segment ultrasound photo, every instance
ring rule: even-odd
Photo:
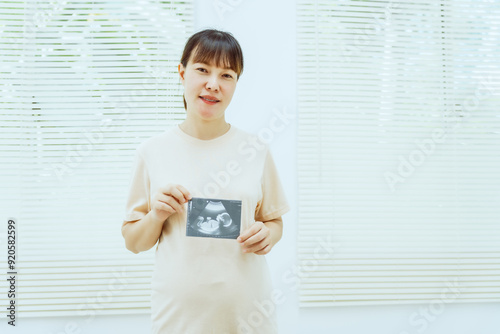
[[[242,202],[239,200],[230,200],[206,198],[201,198],[193,197],[188,203],[186,236],[236,239],[240,235],[241,215],[241,210]]]

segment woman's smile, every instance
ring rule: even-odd
[[[202,101],[206,103],[206,104],[213,105],[221,101],[212,96],[206,95],[198,97],[202,100]]]

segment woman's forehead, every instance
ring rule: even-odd
[[[232,69],[231,67],[230,58],[228,54],[222,51],[220,52],[204,52],[204,50],[200,50],[197,47],[193,52],[190,61],[193,63],[200,63],[205,65],[210,66],[220,67],[224,69]]]
[[[218,58],[212,57],[205,55],[196,55],[196,56],[192,58],[192,63],[200,63],[205,65],[210,66],[220,67],[226,69],[230,69],[231,67],[228,58],[223,56]]]

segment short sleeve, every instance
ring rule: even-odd
[[[144,159],[139,150],[140,149],[136,149],[133,170],[129,183],[128,192],[125,209],[125,214],[123,224],[124,226],[127,221],[134,221],[142,219],[150,210],[150,181],[147,167]]]
[[[268,147],[266,154],[261,180],[262,192],[262,199],[258,203],[256,207],[255,216],[255,221],[268,221],[277,218],[281,216],[290,210],[274,161],[271,153]]]

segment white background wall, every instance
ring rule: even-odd
[[[301,269],[295,255],[297,232],[297,221],[296,148],[296,117],[286,125],[282,132],[277,132],[271,144],[272,151],[292,210],[283,217],[285,228],[283,238],[267,257],[276,290],[283,292],[283,298],[277,306],[280,334],[306,333],[377,334],[465,334],[500,333],[500,303],[478,304],[449,304],[390,306],[318,308],[299,309],[294,288],[297,277],[296,271]],[[241,128],[257,133],[268,126],[276,111],[297,113],[296,83],[295,1],[232,0],[220,1],[233,4],[220,16],[214,5],[217,1],[195,0],[195,31],[207,28],[216,28],[231,32],[239,41],[243,49],[245,60],[245,68],[230,106],[226,113],[228,121]],[[0,333],[79,333],[70,327],[76,323],[81,333],[103,334],[116,333],[149,333],[149,315],[123,316],[98,316],[88,323],[84,323],[81,318],[66,317],[37,319],[19,319],[17,328],[6,327],[6,319],[1,320]]]

